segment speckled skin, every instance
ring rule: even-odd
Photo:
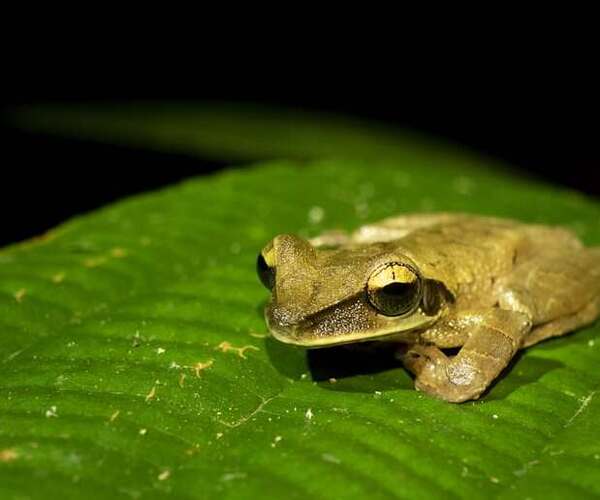
[[[562,335],[595,320],[600,314],[600,248],[585,248],[574,234],[563,228],[524,224],[515,221],[459,214],[440,213],[400,216],[362,227],[351,235],[338,232],[327,233],[309,242],[292,235],[278,235],[263,250],[262,255],[275,272],[273,294],[265,312],[267,323],[274,336],[281,341],[309,347],[316,347],[378,339],[399,342],[399,356],[407,369],[414,373],[416,388],[452,403],[477,399],[498,375],[518,350],[550,337]],[[374,270],[391,261],[417,269],[422,295],[418,307],[403,316],[384,316],[367,300],[367,283]],[[445,356],[441,348],[461,347],[456,357]]]

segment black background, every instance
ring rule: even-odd
[[[227,71],[206,68],[193,75],[181,73],[176,66],[167,68],[155,65],[150,71],[132,67],[125,60],[116,65],[57,64],[39,58],[13,66],[3,92],[4,112],[17,105],[56,102],[188,99],[262,103],[311,110],[331,111],[372,119],[433,134],[510,163],[521,173],[596,196],[600,194],[600,153],[597,144],[599,102],[595,82],[585,74],[570,70],[567,79],[559,68],[549,73],[525,75],[521,70],[508,68],[484,74],[476,69],[460,78],[448,71],[380,73],[376,68],[353,68],[349,71],[328,67],[326,71],[289,66],[285,70],[265,72],[250,64],[235,66]],[[1,245],[36,235],[73,215],[96,208],[126,195],[162,186],[189,176],[212,172],[228,165],[183,155],[160,154],[127,147],[101,145],[93,142],[55,138],[16,131],[5,126],[2,130],[0,209],[2,216]]]

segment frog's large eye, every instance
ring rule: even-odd
[[[413,311],[420,304],[422,292],[421,280],[416,270],[402,263],[392,262],[381,266],[372,273],[367,282],[367,296],[370,303],[382,314],[389,316],[398,316],[405,315]]]
[[[274,286],[275,282],[275,267],[268,264],[265,258],[262,253],[259,253],[257,260],[256,266],[257,272],[259,278],[262,283],[267,289],[272,290]]]

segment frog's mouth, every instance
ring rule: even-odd
[[[269,325],[269,329],[273,337],[282,343],[309,348],[329,347],[353,343],[373,341],[391,337],[399,334],[397,327],[388,332],[383,332],[369,333],[361,332],[337,335],[319,336],[296,335],[288,330],[284,331],[280,330]]]
[[[392,317],[380,315],[367,309],[365,303],[355,300],[350,300],[344,303],[338,303],[335,309],[324,309],[315,314],[306,316],[287,314],[287,310],[280,311],[269,306],[265,307],[265,319],[272,336],[280,342],[310,348],[324,347],[386,339],[395,336],[399,338],[410,339],[418,335],[417,331],[429,325],[439,317],[439,311],[433,316],[426,315],[420,308],[406,317]]]

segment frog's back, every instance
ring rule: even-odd
[[[390,242],[418,263],[426,276],[443,282],[455,294],[472,291],[480,291],[495,280],[510,273],[516,264],[551,251],[562,252],[581,248],[581,244],[575,235],[564,228],[523,223],[514,220],[465,214],[437,213],[433,214],[415,214],[390,218],[362,228],[356,235],[365,242],[378,240]]]
[[[418,263],[427,277],[440,280],[450,287],[455,294],[492,285],[495,279],[510,272],[513,267],[517,250],[527,237],[527,226],[511,220],[456,214],[438,223],[416,229],[397,241],[399,247]]]
[[[426,277],[441,281],[454,293],[479,289],[490,282],[508,275],[517,266],[529,261],[538,259],[543,255],[555,254],[564,256],[572,252],[582,251],[582,244],[573,232],[561,227],[523,223],[515,220],[458,213],[428,213],[404,215],[390,218],[362,227],[353,234],[352,242],[362,244],[385,242],[410,256],[420,267]]]

